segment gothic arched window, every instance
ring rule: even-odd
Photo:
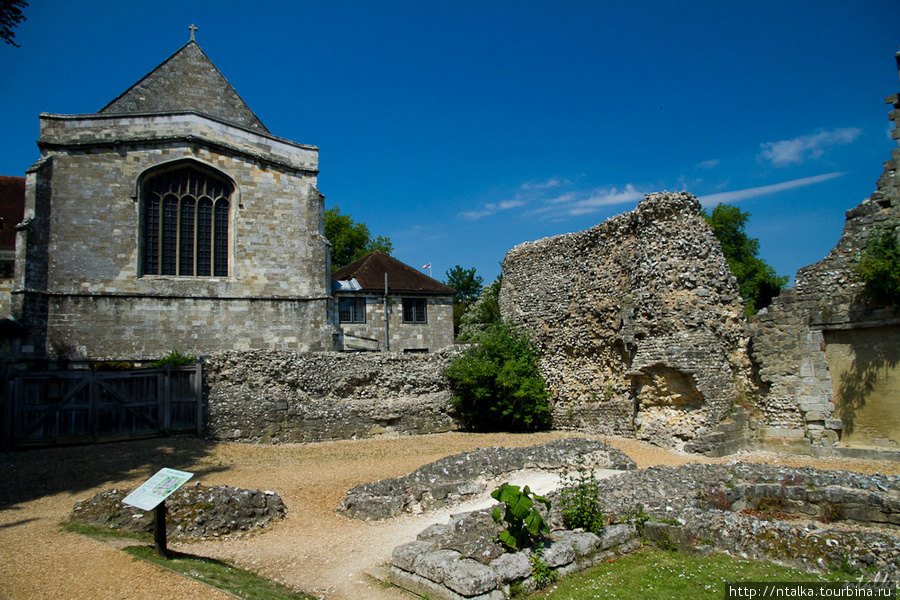
[[[187,166],[174,170],[164,171],[146,178],[141,185],[142,219],[141,243],[142,247],[142,275],[169,275],[203,277],[228,275],[230,203],[234,187],[230,182],[193,166]]]

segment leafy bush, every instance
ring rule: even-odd
[[[195,364],[198,360],[198,357],[187,354],[178,349],[174,349],[158,361],[154,362],[151,366],[151,368],[163,368],[167,366],[172,367],[187,366]]]
[[[897,225],[878,230],[869,241],[865,250],[855,265],[855,272],[864,285],[864,295],[876,304],[884,306],[893,306],[896,310],[900,310],[900,244],[896,235]]]
[[[596,533],[603,527],[604,519],[599,497],[599,483],[593,470],[586,467],[583,460],[579,460],[575,471],[564,476],[560,490],[560,504],[565,525],[569,529],[579,528]]]
[[[529,559],[532,569],[532,573],[537,589],[544,589],[557,581],[557,575],[547,563],[543,561],[542,552],[540,548],[533,551]]]
[[[495,522],[503,522],[507,523],[507,528],[499,534],[498,540],[509,548],[514,551],[520,550],[529,544],[541,533],[549,533],[549,527],[535,507],[535,501],[543,503],[549,511],[551,502],[546,498],[532,493],[528,486],[521,488],[504,483],[491,493],[492,497],[505,505],[505,510],[500,506],[495,507],[492,515]]]
[[[517,332],[508,324],[495,322],[476,338],[477,344],[452,363],[445,373],[455,391],[451,402],[467,428],[480,431],[532,431],[549,427],[551,418],[551,408],[545,382],[538,368],[536,352],[525,335]]]

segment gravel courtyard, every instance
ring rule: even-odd
[[[445,522],[452,510],[375,522],[353,521],[335,513],[348,489],[358,484],[402,475],[444,456],[490,446],[529,446],[567,437],[588,437],[570,431],[523,435],[451,433],[427,436],[344,441],[298,445],[264,446],[209,442],[190,438],[155,439],[99,445],[1,453],[0,461],[0,599],[222,599],[231,597],[201,584],[135,560],[115,547],[59,529],[76,501],[106,489],[134,487],[164,466],[196,473],[192,482],[276,491],[288,506],[287,518],[264,533],[243,538],[169,545],[179,551],[227,560],[308,593],[330,599],[397,599],[410,597],[373,582],[364,572],[388,561],[395,545],[411,540],[431,522]],[[627,439],[602,438],[632,457],[640,467],[739,460],[900,475],[900,462],[824,459],[747,452],[717,460],[668,451]]]

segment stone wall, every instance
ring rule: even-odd
[[[204,359],[204,383],[208,406],[207,434],[215,439],[264,443],[307,442],[387,435],[436,433],[454,429],[456,424],[449,405],[451,393],[442,372],[459,350],[451,348],[439,352],[424,354],[375,353],[369,354],[332,353],[307,353],[271,350],[233,351],[214,353]]]
[[[600,433],[626,435],[678,447],[711,431],[753,387],[743,316],[743,302],[717,239],[700,214],[700,205],[691,194],[663,192],[647,196],[634,211],[612,218],[588,230],[519,245],[505,255],[500,302],[502,314],[528,333],[541,353],[541,367],[553,396],[555,426],[579,428]]]
[[[403,321],[403,296],[389,296],[389,328],[390,352],[399,352],[434,351],[450,346],[454,343],[453,328],[453,296],[434,296],[426,297],[427,305],[426,323],[409,323]],[[365,323],[335,323],[346,336],[342,343],[344,349],[385,349],[384,298],[372,295],[366,296]],[[361,342],[349,336],[364,338]],[[414,293],[405,297],[415,297]]]
[[[23,352],[38,356],[56,346],[74,348],[82,358],[153,358],[176,348],[195,353],[256,347],[321,351],[333,349],[333,328],[329,319],[330,274],[328,270],[328,242],[323,235],[323,198],[316,188],[318,150],[192,113],[162,116],[42,115],[40,145],[44,158],[27,173],[25,218],[17,242],[17,277],[13,294],[14,314],[28,326],[33,338],[23,343]],[[234,184],[229,206],[228,276],[204,277],[148,275],[141,270],[141,180],[146,174],[175,165],[190,165],[217,173]]]
[[[757,436],[764,441],[784,441],[818,445],[847,445],[857,427],[857,415],[868,404],[878,404],[882,395],[881,412],[894,413],[900,410],[900,389],[896,384],[900,359],[900,341],[894,332],[900,324],[900,314],[888,307],[871,305],[861,294],[862,288],[852,269],[873,234],[885,228],[896,228],[900,220],[900,184],[896,176],[900,163],[900,147],[885,164],[875,192],[856,207],[846,212],[846,221],[840,241],[824,260],[797,271],[794,288],[784,291],[768,308],[751,318],[752,356],[758,362],[762,388],[758,404],[759,416],[764,425]],[[891,416],[873,431],[857,439],[858,444],[896,449],[900,446],[900,428]],[[900,128],[900,94],[887,99],[894,107],[889,117]],[[839,360],[835,352],[829,360],[829,347],[833,344],[844,344],[848,349]],[[880,340],[877,357],[870,354],[872,339]],[[894,129],[893,138],[900,140],[900,129]]]

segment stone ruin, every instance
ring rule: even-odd
[[[529,334],[541,352],[541,367],[553,395],[555,427],[624,435],[679,449],[723,454],[750,444],[768,448],[790,444],[793,452],[861,454],[897,459],[900,440],[900,314],[895,307],[874,305],[866,299],[853,267],[875,234],[897,230],[900,220],[900,146],[885,164],[875,192],[847,214],[842,238],[826,258],[797,272],[794,284],[745,324],[739,291],[712,231],[701,217],[698,200],[686,192],[649,194],[636,208],[587,230],[519,245],[506,254],[500,298],[501,314]],[[900,93],[886,98],[895,128],[891,136],[900,142]]]
[[[286,507],[279,495],[271,491],[249,490],[222,485],[218,486],[207,486],[197,483],[179,489],[166,499],[166,521],[167,537],[181,541],[190,541],[241,537],[264,530],[285,517]],[[153,513],[122,503],[132,490],[128,489],[103,490],[90,498],[76,502],[69,517],[70,522],[77,522],[117,531],[152,535],[154,524]]]
[[[505,600],[516,590],[533,591],[540,583],[532,561],[536,555],[557,578],[578,572],[650,544],[666,549],[679,549],[701,555],[720,553],[778,563],[808,572],[840,570],[862,582],[896,585],[900,580],[900,477],[735,462],[715,465],[697,464],[636,470],[613,449],[597,441],[570,439],[522,449],[492,449],[448,457],[400,478],[359,486],[350,491],[341,510],[351,518],[389,518],[405,511],[383,512],[374,505],[379,501],[408,506],[417,488],[426,497],[429,490],[475,488],[482,472],[497,473],[521,463],[564,470],[573,468],[572,459],[586,451],[604,456],[605,465],[621,471],[599,481],[597,497],[606,523],[596,532],[565,529],[559,492],[550,492],[551,510],[536,505],[550,527],[550,534],[520,552],[508,552],[496,539],[503,526],[494,522],[491,508],[453,514],[447,524],[432,524],[419,533],[416,540],[395,547],[388,576],[391,583],[419,595],[439,600]],[[497,462],[506,452],[517,456],[501,468]]]
[[[555,427],[635,437],[665,446],[689,449],[724,420],[735,403],[743,401],[755,387],[744,326],[743,303],[718,241],[702,216],[699,201],[689,193],[660,193],[648,195],[634,211],[614,217],[587,230],[518,245],[505,256],[500,301],[502,315],[529,334],[541,353],[541,367],[553,397]]]

